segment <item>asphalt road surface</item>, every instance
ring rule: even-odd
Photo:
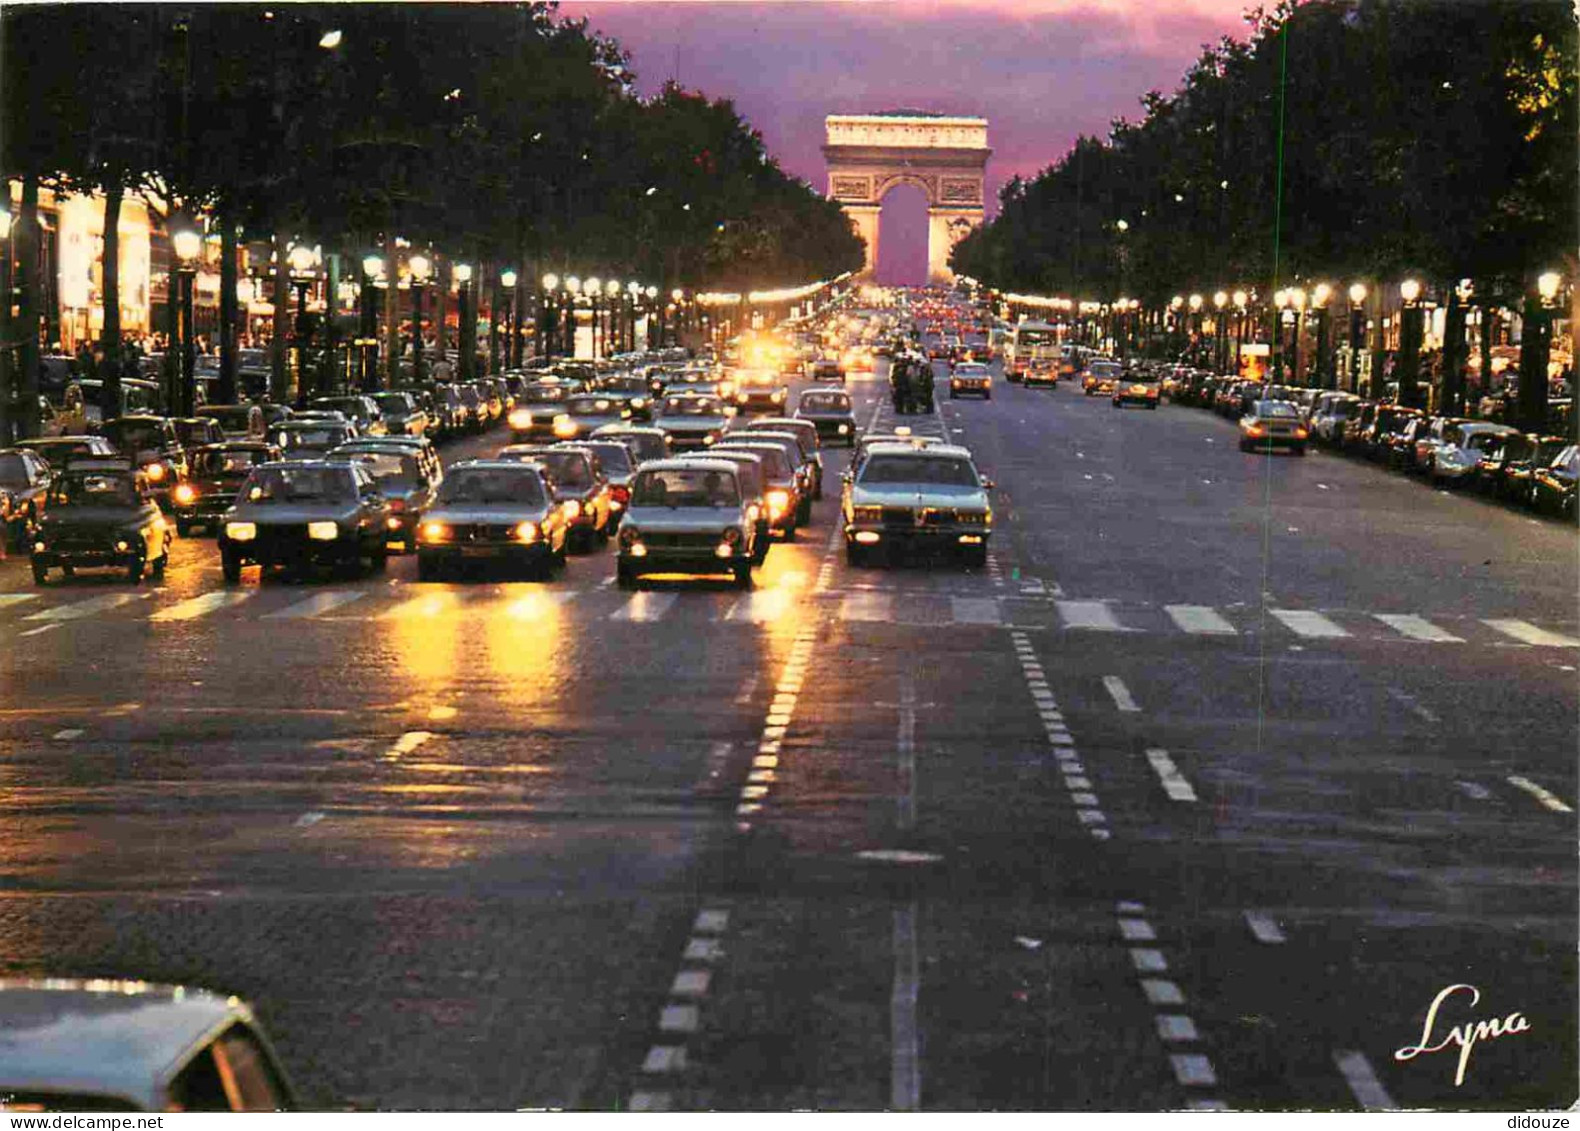
[[[950,401],[940,380],[940,414],[906,421],[969,445],[996,482],[996,536],[985,571],[922,563],[849,569],[836,525],[841,450],[825,452],[829,491],[796,543],[775,545],[752,592],[710,583],[618,591],[611,549],[575,558],[556,581],[417,584],[411,558],[368,580],[223,585],[212,540],[184,539],[161,583],[83,576],[36,591],[18,559],[0,568],[0,974],[132,976],[225,989],[253,1000],[309,1105],[365,1108],[1098,1109],[1568,1106],[1576,1099],[1577,556],[1575,530],[1327,454],[1265,457],[1237,452],[1234,425],[1193,408],[1114,411],[1106,400],[997,384],[992,402]],[[1396,1058],[1462,1024],[1519,1012],[1529,1027],[1476,1043],[1457,1085],[1458,1047]],[[861,423],[893,424],[881,372],[853,380]],[[499,434],[451,446],[450,460],[503,445]]]

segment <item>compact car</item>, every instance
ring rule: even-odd
[[[955,365],[951,372],[949,380],[949,395],[952,400],[962,395],[978,395],[986,399],[991,399],[991,374],[986,365],[975,362],[963,362]]]
[[[168,562],[172,534],[152,495],[146,474],[127,457],[73,459],[52,474],[46,509],[32,531],[31,568],[35,584],[45,585],[49,569],[59,567],[68,578],[79,568],[125,569],[129,581],[137,583],[145,572],[161,577]]]
[[[386,565],[388,520],[392,514],[372,475],[358,463],[317,460],[288,460],[256,466],[242,485],[235,503],[224,515],[218,541],[225,582],[237,583],[243,567],[254,563],[266,571],[276,567],[300,574],[321,566],[352,570],[365,562],[370,571],[379,572]]]
[[[250,440],[228,440],[195,448],[188,453],[189,476],[186,482],[177,485],[171,492],[171,514],[178,533],[185,538],[196,527],[216,528],[225,513],[233,504],[243,482],[256,466],[284,458],[281,450],[274,445]]]
[[[752,566],[757,555],[757,516],[749,512],[750,502],[740,488],[738,468],[731,462],[697,457],[657,461],[644,465],[633,482],[631,505],[618,537],[617,582],[623,588],[634,587],[645,573],[678,570],[693,572],[730,572],[739,586],[750,587]]]
[[[434,581],[448,569],[470,562],[483,561],[533,569],[544,577],[565,564],[571,522],[555,497],[546,469],[539,463],[511,459],[461,461],[450,468],[417,532],[418,578]]]
[[[1242,452],[1260,451],[1269,452],[1279,447],[1287,448],[1302,456],[1305,454],[1308,433],[1301,421],[1298,408],[1288,401],[1258,400],[1239,422],[1240,436],[1239,447]]]
[[[800,392],[794,418],[812,423],[820,439],[841,443],[850,447],[854,446],[857,429],[850,395],[842,389],[810,388]]]

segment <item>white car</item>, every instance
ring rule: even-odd
[[[1508,435],[1516,434],[1518,430],[1509,426],[1490,422],[1473,421],[1453,425],[1444,430],[1443,437],[1432,452],[1427,471],[1434,484],[1472,481],[1479,472],[1483,458]]]

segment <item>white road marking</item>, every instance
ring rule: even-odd
[[[679,997],[692,996],[704,996],[708,991],[712,975],[707,971],[686,971],[678,972],[670,989],[671,996]]]
[[[856,853],[857,859],[886,863],[913,864],[935,863],[941,860],[941,856],[931,853],[900,849],[879,849],[877,850],[863,850]]]
[[[686,1004],[671,1004],[665,1006],[661,1012],[659,1024],[660,1032],[694,1033],[697,1029],[700,1021],[699,1009],[694,1005]]]
[[[727,929],[729,918],[729,911],[721,909],[702,909],[696,916],[692,929],[695,934],[721,934]]]
[[[330,590],[315,595],[305,600],[293,604],[284,609],[266,615],[259,619],[295,619],[316,617],[360,599],[368,592],[364,590]]]
[[[670,1093],[663,1092],[639,1091],[632,1094],[628,1103],[628,1110],[632,1112],[667,1112],[671,1109],[672,1101]]]
[[[1162,952],[1156,949],[1134,948],[1129,951],[1133,965],[1138,972],[1147,973],[1162,973],[1167,971],[1167,962]]]
[[[617,610],[609,616],[610,620],[638,622],[654,622],[665,616],[677,601],[678,595],[674,593],[640,592],[633,595]]]
[[[456,717],[459,713],[457,708],[447,705],[436,705],[429,710],[428,715],[429,719],[435,721],[447,721]]]
[[[997,601],[993,598],[951,597],[951,604],[953,619],[958,624],[1000,625],[1002,621]]]
[[[1187,1042],[1199,1040],[1199,1034],[1192,1018],[1186,1015],[1170,1014],[1161,1014],[1154,1017],[1159,1036],[1162,1040],[1170,1042]]]
[[[1535,797],[1545,808],[1555,812],[1567,813],[1574,812],[1571,807],[1538,783],[1522,776],[1509,776],[1506,780],[1511,784]]]
[[[1438,627],[1429,621],[1418,616],[1406,614],[1373,614],[1376,619],[1394,629],[1408,638],[1421,641],[1439,643],[1464,643],[1463,639]]]
[[[404,601],[384,614],[381,619],[400,619],[410,617],[436,618],[456,604],[457,598],[454,592],[430,592]]]
[[[1457,780],[1455,784],[1470,798],[1476,800],[1489,800],[1492,795],[1488,789],[1476,783],[1461,780]]]
[[[1247,924],[1253,936],[1259,942],[1270,945],[1283,944],[1286,939],[1280,928],[1270,915],[1263,912],[1246,911],[1244,915]]]
[[[760,680],[760,674],[753,673],[742,686],[734,701],[736,705],[745,705],[750,703]]]
[[[1148,1002],[1154,1005],[1178,1005],[1184,1003],[1184,997],[1179,987],[1171,981],[1162,979],[1142,979],[1141,985]]]
[[[1216,1085],[1217,1079],[1209,1058],[1200,1054],[1171,1054],[1169,1059],[1177,1080],[1181,1085],[1200,1087]]]
[[[1144,913],[1146,909],[1144,904],[1132,901],[1121,901],[1116,904],[1116,911],[1121,913],[1136,914]]]
[[[770,623],[778,620],[794,607],[797,596],[792,589],[783,587],[751,592],[738,599],[724,619],[731,622]]]
[[[1198,799],[1194,789],[1177,768],[1167,751],[1159,748],[1148,748],[1146,752],[1146,757],[1159,778],[1168,796],[1175,801],[1193,802]]]
[[[509,601],[501,615],[516,620],[536,620],[542,617],[553,608],[568,602],[579,595],[573,590],[533,589]]]
[[[1306,610],[1268,609],[1271,614],[1297,635],[1307,638],[1341,638],[1350,636],[1346,630],[1318,612]]]
[[[319,811],[310,811],[299,817],[294,823],[295,827],[302,828],[310,827],[324,820],[327,814]]]
[[[150,594],[126,593],[110,593],[30,613],[23,620],[55,622],[74,620],[103,613],[140,599],[146,599]]]
[[[1414,697],[1399,689],[1389,687],[1387,691],[1388,696],[1424,721],[1431,723],[1436,723],[1441,721],[1437,715],[1417,702]]]
[[[1523,643],[1539,646],[1564,647],[1580,647],[1580,639],[1542,629],[1523,620],[1511,619],[1484,619],[1483,623],[1503,634]]]
[[[52,740],[65,741],[72,740],[81,736],[85,731],[80,728],[66,728],[56,732],[52,736]]]
[[[386,752],[384,756],[386,760],[394,760],[413,752],[436,736],[431,732],[423,731],[412,731],[402,734],[397,740]]]
[[[715,962],[722,958],[723,954],[719,941],[713,938],[692,938],[688,942],[682,957],[687,961],[696,962]]]
[[[1122,918],[1117,920],[1122,938],[1128,941],[1151,941],[1156,939],[1156,933],[1152,926],[1145,919],[1129,918]]]
[[[642,1066],[642,1071],[648,1073],[662,1073],[683,1071],[687,1065],[685,1046],[652,1046],[649,1051]]]
[[[20,632],[17,636],[24,637],[29,637],[34,636],[51,631],[60,627],[60,622],[51,622],[38,627]]]
[[[1335,1050],[1333,1054],[1334,1061],[1358,1103],[1366,1110],[1393,1110],[1397,1106],[1384,1088],[1363,1052],[1352,1050]]]
[[[102,711],[102,717],[109,718],[125,717],[142,709],[142,704],[138,702],[124,702]]]
[[[233,607],[250,599],[256,594],[256,590],[221,590],[209,592],[155,612],[149,619],[154,622],[169,622],[196,619],[225,608]]]
[[[894,912],[894,980],[891,998],[891,1037],[892,1047],[890,1108],[899,1111],[914,1111],[918,1109],[921,1088],[917,1025],[918,963],[916,932],[916,906],[915,902]]]
[[[38,594],[34,593],[6,593],[0,595],[0,608],[2,608],[28,601],[37,599]]]
[[[1104,601],[1081,601],[1055,600],[1055,605],[1066,628],[1113,632],[1124,632],[1131,631],[1118,622]]]
[[[865,622],[888,622],[892,620],[892,598],[888,595],[870,592],[857,592],[845,596],[840,603],[839,615],[842,620]]]
[[[897,786],[897,825],[902,830],[910,830],[915,825],[916,793],[915,730],[916,726],[916,696],[913,678],[907,675],[902,677],[897,738],[898,781]]]
[[[1205,606],[1181,605],[1167,605],[1164,609],[1180,629],[1188,633],[1201,634],[1235,635],[1236,631],[1235,627],[1212,608]]]
[[[1113,700],[1118,710],[1122,712],[1133,713],[1139,712],[1140,709],[1122,680],[1116,676],[1103,676],[1103,685]]]

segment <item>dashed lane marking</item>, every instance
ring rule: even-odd
[[[45,624],[39,627],[23,631],[17,634],[20,637],[30,637],[42,634],[60,628],[60,621]]]
[[[1270,915],[1263,912],[1247,911],[1244,916],[1247,924],[1253,936],[1259,942],[1270,945],[1283,944],[1286,939],[1280,928]]]
[[[247,590],[239,591],[222,590],[206,593],[159,610],[150,616],[150,622],[171,622],[197,619],[221,609],[232,607],[251,599],[257,591]]]
[[[1363,1052],[1352,1050],[1335,1050],[1333,1054],[1334,1062],[1344,1078],[1356,1100],[1366,1110],[1393,1110],[1397,1106],[1377,1077],[1373,1068]]]
[[[1542,629],[1523,620],[1500,618],[1483,620],[1482,622],[1493,629],[1522,643],[1538,646],[1563,647],[1580,647],[1580,640],[1566,635]]]
[[[403,734],[390,747],[383,756],[387,760],[395,760],[413,752],[425,744],[436,736],[431,732],[423,731],[411,731]]]
[[[1539,784],[1523,776],[1509,776],[1506,780],[1511,784],[1533,796],[1538,802],[1551,811],[1570,814],[1574,810],[1558,797]]]
[[[1103,676],[1103,684],[1119,711],[1130,713],[1138,713],[1140,709],[1123,681],[1118,676]]]
[[[1173,801],[1193,802],[1198,799],[1193,787],[1183,776],[1166,750],[1159,748],[1148,748],[1145,753],[1150,764],[1158,776],[1166,793]]]
[[[1397,688],[1389,687],[1387,691],[1388,696],[1422,720],[1429,723],[1437,723],[1441,721],[1439,716],[1416,701],[1415,697]]]
[[[916,935],[916,906],[915,902],[894,911],[894,981],[891,996],[891,1110],[918,1111],[921,1090],[917,1014],[919,968]]]
[[[1189,634],[1235,635],[1237,629],[1211,607],[1187,605],[1167,605],[1165,610],[1178,627]]]
[[[75,739],[86,733],[80,728],[66,728],[55,732],[52,736],[52,740],[63,741],[67,741]]]
[[[318,616],[356,601],[367,595],[367,590],[332,590],[320,593],[273,613],[267,614],[259,619],[298,619]]]
[[[1269,613],[1280,621],[1298,636],[1306,638],[1342,638],[1350,635],[1346,630],[1320,613],[1308,610],[1268,609]]]
[[[298,828],[306,828],[311,827],[322,821],[326,818],[326,814],[319,811],[311,811],[300,815],[293,824]]]
[[[1481,801],[1489,800],[1492,796],[1491,791],[1476,783],[1456,779],[1455,785],[1471,799]]]

